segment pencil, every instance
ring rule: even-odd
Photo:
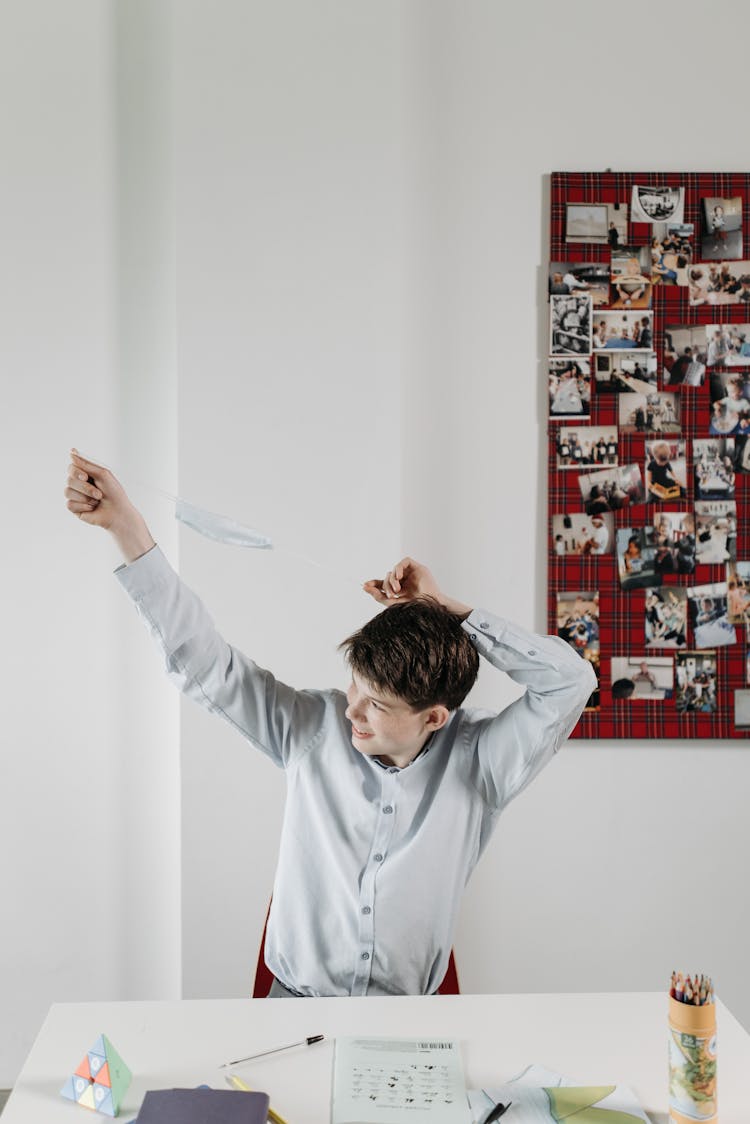
[[[249,1092],[252,1091],[251,1087],[235,1075],[227,1075],[225,1081],[236,1089]],[[282,1117],[269,1106],[268,1113],[268,1120],[275,1124],[288,1124],[283,1117]]]

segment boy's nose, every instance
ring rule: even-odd
[[[362,713],[361,707],[357,707],[356,704],[349,704],[346,709],[345,716],[352,724],[359,726],[361,720],[360,716]]]

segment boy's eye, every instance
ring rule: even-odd
[[[383,709],[381,705],[377,702],[374,700],[370,700],[372,706],[377,710],[381,710]]]

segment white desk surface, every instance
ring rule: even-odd
[[[56,1004],[51,1008],[3,1113],[2,1124],[74,1124],[107,1119],[60,1097],[59,1090],[101,1033],[106,1034],[135,1075],[118,1118],[125,1123],[135,1116],[146,1090],[206,1083],[223,1089],[226,1070],[217,1069],[222,1062],[321,1033],[328,1037],[325,1042],[236,1067],[235,1072],[252,1087],[269,1092],[272,1105],[291,1124],[328,1124],[334,1036],[341,1035],[449,1037],[461,1040],[468,1087],[491,1087],[513,1076],[535,1061],[587,1084],[623,1083],[631,1086],[654,1124],[667,1123],[667,1002],[665,993],[576,995],[506,995],[286,1000],[199,1000],[175,1002]],[[719,1117],[722,1124],[745,1124],[750,1116],[750,1037],[722,1003],[717,1003]]]

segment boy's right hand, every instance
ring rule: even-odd
[[[131,503],[123,487],[109,469],[83,457],[74,448],[70,453],[71,458],[65,495],[68,509],[82,521],[109,531],[113,534],[125,558],[129,562],[150,550],[154,542],[139,511]]]

